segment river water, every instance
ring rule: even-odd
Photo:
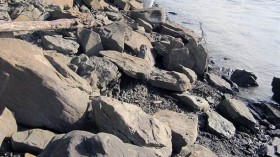
[[[200,34],[200,22],[202,23],[202,27],[206,35],[207,47],[210,56],[215,61],[216,65],[233,69],[245,69],[254,72],[258,78],[259,87],[247,89],[241,89],[241,95],[244,97],[255,100],[270,100],[272,95],[271,86],[272,78],[275,76],[280,77],[280,0],[156,0],[156,3],[163,7],[168,12],[175,12],[177,15],[168,14],[170,20],[180,23]],[[231,60],[224,60],[224,58],[228,58]]]

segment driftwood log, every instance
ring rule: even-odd
[[[81,19],[77,18],[75,19],[60,19],[52,21],[32,21],[12,22],[1,22],[0,25],[0,32],[7,32],[26,31],[30,31],[45,30],[49,30],[68,29],[74,29],[82,27],[85,28],[89,28],[95,26],[95,24],[94,20],[90,19]]]

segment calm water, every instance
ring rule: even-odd
[[[206,35],[207,47],[210,55],[216,63],[216,65],[234,69],[236,68],[243,69],[254,72],[258,77],[258,81],[260,86],[249,91],[244,89],[241,91],[243,96],[256,100],[270,100],[272,95],[271,88],[271,84],[273,76],[280,77],[280,0],[156,0],[156,3],[160,4],[167,11],[172,11],[177,13],[179,15],[168,15],[171,20],[178,22],[192,29],[198,33],[201,34],[199,22],[201,22]],[[224,60],[225,57],[230,58],[230,60]]]

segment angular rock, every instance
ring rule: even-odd
[[[53,157],[57,156],[74,157],[80,157],[97,156],[104,157],[108,156],[119,157],[156,157],[156,155],[151,151],[145,148],[139,147],[129,144],[125,143],[115,136],[110,134],[103,133],[93,134],[88,132],[82,131],[72,131],[63,136],[59,136],[55,137],[47,147],[38,157]]]
[[[34,154],[38,154],[42,152],[55,135],[55,134],[49,131],[45,130],[37,129],[32,129],[34,130],[30,130],[14,133],[12,136],[11,140],[12,146],[14,151],[23,152],[28,152]]]
[[[201,145],[195,144],[194,145],[188,146],[183,147],[180,153],[180,154],[177,155],[177,157],[219,157],[216,154],[209,149]]]
[[[266,146],[266,152],[265,156],[270,157],[277,157],[276,153],[275,155],[276,151],[275,153],[275,148],[273,146],[267,145]]]
[[[76,42],[72,40],[68,40],[58,36],[51,36],[47,35],[42,38],[42,43],[45,49],[50,50],[55,50],[62,53],[66,55],[69,55],[74,54],[78,52],[79,44]]]
[[[221,114],[225,117],[232,121],[233,123],[241,125],[249,129],[254,132],[257,132],[257,122],[250,111],[248,107],[241,101],[235,99],[231,99],[225,98],[218,106],[218,108]]]
[[[6,108],[2,108],[4,109],[1,109],[0,114],[0,145],[1,145],[5,137],[11,137],[13,133],[17,132],[17,125],[16,121],[12,112]]]
[[[114,63],[125,73],[129,76],[134,78],[137,79],[147,82],[153,86],[157,87],[171,90],[176,91],[186,91],[186,90],[191,88],[191,84],[189,79],[188,79],[186,75],[171,71],[167,71],[158,69],[154,67],[150,64],[146,60],[126,54],[113,51],[103,51],[99,53]]]
[[[170,51],[172,51],[174,49],[181,49],[185,48],[184,44],[181,40],[181,39],[173,37],[174,36],[165,35],[164,38],[160,39],[162,40],[158,42],[154,42],[154,48],[159,55],[164,56],[168,55]]]
[[[234,136],[236,130],[233,124],[223,117],[216,112],[214,111],[208,111],[207,113],[206,111],[207,117],[207,129],[211,132],[217,135],[218,136],[228,138],[228,139]]]
[[[280,145],[278,145],[277,147],[276,145],[276,150],[275,154],[279,156],[280,156]]]
[[[144,27],[146,32],[150,33],[151,31],[152,33],[153,27],[153,26],[147,22],[141,19],[137,19],[137,23],[140,24],[138,25]]]
[[[130,17],[137,21],[137,19],[141,19],[151,24],[159,24],[166,21],[166,15],[163,9],[158,7],[154,7],[152,8],[142,9],[138,10],[134,10],[130,11]]]
[[[280,145],[280,138],[278,137],[274,137],[272,140],[272,144],[273,146],[277,146]]]
[[[209,82],[218,89],[222,91],[223,92],[232,92],[230,84],[226,81],[217,75],[212,73],[211,74],[207,73],[206,75]]]
[[[92,104],[93,112],[93,119],[97,126],[100,131],[113,134],[115,135],[127,143],[132,143],[138,146],[144,147],[148,147],[155,150],[161,156],[167,156],[171,155],[172,148],[171,139],[171,131],[168,125],[151,116],[146,114],[141,108],[135,105],[124,103],[112,98],[106,97],[98,97],[93,100]]]
[[[102,0],[83,0],[84,3],[89,7],[94,10],[99,10],[103,9],[103,6],[101,1],[104,1]]]
[[[245,71],[247,70],[242,70],[236,69],[232,74],[230,78],[233,82],[235,82],[238,86],[243,87],[251,87],[258,86],[257,79],[256,75],[251,72]]]
[[[176,71],[184,74],[190,79],[191,83],[193,83],[197,80],[197,76],[196,73],[192,70],[181,65],[180,65],[174,70]]]
[[[178,113],[171,111],[165,110],[161,110],[154,115],[154,117],[158,119],[162,122],[167,122],[169,125],[171,129],[172,133],[172,142],[173,152],[175,152],[179,153],[182,147],[187,145],[191,145],[194,144],[197,138],[198,134],[198,117],[194,115],[186,115],[182,113]]]
[[[24,10],[16,17],[17,18],[13,20],[16,22],[27,21],[34,21],[38,20],[42,13],[38,8],[34,7],[34,5],[29,5],[29,6],[24,8]]]
[[[24,156],[25,157],[37,157],[34,155],[29,153],[25,153]]]
[[[67,8],[72,8],[73,4],[73,0],[44,0],[50,4],[55,4],[61,7],[62,9]]]
[[[80,129],[84,124],[85,116],[84,116],[89,100],[89,96],[91,92],[91,88],[86,81],[80,77],[67,67],[67,62],[64,55],[57,53],[51,54],[44,56],[44,52],[39,48],[31,44],[21,40],[15,39],[0,39],[0,52],[0,73],[7,73],[9,76],[6,87],[0,96],[0,107],[5,106],[15,113],[17,122],[34,127],[45,127],[64,132],[76,129]]]
[[[280,111],[279,106],[276,105],[278,104],[267,104],[269,103],[262,105],[262,112],[263,110],[265,114],[271,123],[272,123],[278,127],[280,127]]]
[[[280,104],[280,78],[278,78],[274,77],[272,83],[272,90],[274,94],[273,96],[273,100],[274,100]]]
[[[182,103],[189,109],[193,110],[194,111],[204,111],[204,112],[210,109],[209,103],[204,99],[204,98],[192,95],[190,93],[186,92],[182,93],[174,93],[173,96],[175,98]]]
[[[131,10],[143,9],[144,8],[144,4],[140,1],[136,0],[130,0],[129,3],[131,7]]]
[[[84,54],[91,56],[98,55],[99,51],[103,50],[103,48],[101,40],[99,34],[96,33],[87,29],[82,28],[77,30],[77,38],[83,50]]]

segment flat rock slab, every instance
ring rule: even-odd
[[[196,144],[193,145],[189,146],[187,146],[183,147],[180,153],[180,154],[177,155],[177,157],[218,157],[214,152],[204,146]]]
[[[185,93],[173,93],[173,97],[175,98],[186,106],[186,108],[187,108],[193,111],[204,111],[204,112],[209,110],[210,108],[209,104],[204,98],[192,95],[188,92],[183,92]]]
[[[65,56],[59,53],[49,54],[45,56],[43,50],[27,42],[16,39],[0,39],[0,64],[0,73],[9,73],[9,78],[6,84],[6,87],[0,96],[0,106],[9,108],[15,115],[17,122],[23,124],[34,127],[47,127],[61,132],[68,131],[75,129],[79,129],[84,125],[85,119],[84,115],[89,101],[89,96],[92,90],[88,83],[82,78],[75,73],[66,65]]]
[[[207,113],[206,111],[207,117],[207,129],[211,132],[217,135],[217,136],[229,138],[233,137],[235,134],[236,129],[235,128],[233,124],[229,121],[217,113],[218,112],[212,111],[208,111]]]
[[[37,129],[32,129],[34,130],[30,130],[14,133],[12,136],[11,143],[12,141],[12,146],[14,151],[23,152],[28,152],[34,154],[38,154],[42,152],[46,147],[55,135],[55,134],[49,131],[45,130]]]
[[[125,143],[115,136],[110,134],[105,133],[101,133],[95,134],[83,131],[73,131],[63,135],[59,135],[54,138],[46,148],[38,157],[57,157],[61,156],[61,157],[65,156],[70,157],[86,157],[90,156],[107,157],[111,156],[114,157],[157,157],[154,152],[142,147],[138,147],[130,144]]]
[[[194,144],[197,138],[198,134],[198,117],[194,115],[188,114],[188,115],[171,111],[166,110],[162,110],[158,112],[153,116],[163,122],[167,122],[169,125],[171,129],[172,133],[172,139],[173,153],[174,151],[179,153],[182,147],[187,145],[191,145]]]
[[[257,123],[257,122],[248,108],[243,102],[235,99],[231,99],[225,98],[218,106],[218,108],[221,114],[225,117],[232,121],[233,123],[241,125],[255,132],[257,131],[256,128],[258,124]]]
[[[127,143],[132,143],[138,146],[140,146],[158,149],[158,153],[162,156],[167,156],[171,155],[172,146],[171,141],[171,132],[170,127],[166,124],[161,122],[157,119],[147,114],[139,107],[135,105],[130,104],[121,102],[116,99],[111,98],[107,97],[96,97],[92,102],[92,106],[93,110],[92,115],[93,119],[97,126],[100,131],[113,134],[115,135]]]
[[[129,55],[124,53],[120,53],[116,51],[101,51],[100,54],[117,65],[125,74],[136,79],[139,79],[148,83],[155,87],[162,88],[175,91],[179,91],[182,92],[192,88],[189,78],[185,75],[177,72],[161,70],[154,67],[147,61],[143,59]]]

